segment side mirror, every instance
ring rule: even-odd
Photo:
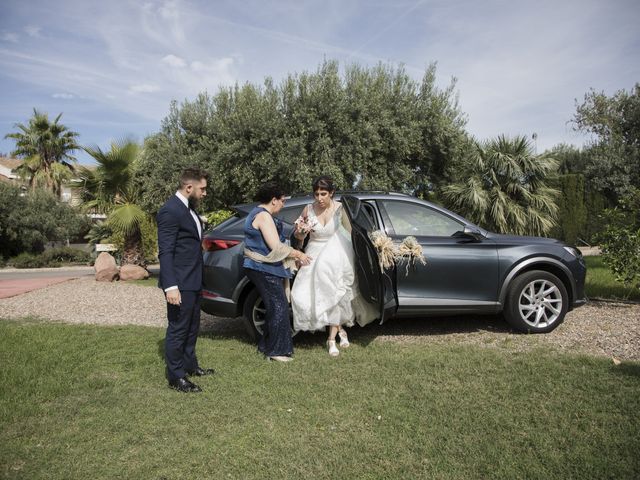
[[[483,240],[485,237],[480,230],[476,228],[471,226],[465,225],[463,232],[464,235],[472,238],[477,241]]]
[[[482,241],[485,237],[480,230],[476,228],[471,226],[465,225],[462,231],[459,231],[453,234],[453,236],[459,238],[470,241]]]

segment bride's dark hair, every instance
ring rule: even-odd
[[[312,186],[313,192],[320,190],[325,190],[331,193],[334,193],[336,189],[332,178],[326,175],[323,175],[318,177],[313,181]]]

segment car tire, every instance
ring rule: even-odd
[[[527,333],[546,333],[551,331],[561,324],[568,310],[569,299],[566,288],[561,280],[551,273],[544,271],[528,271],[516,277],[511,284],[507,295],[504,316],[507,322],[516,330]]]
[[[262,335],[263,330],[265,309],[263,301],[257,289],[253,288],[249,293],[244,302],[243,309],[243,319],[246,331],[252,341],[256,342],[258,338]]]
[[[243,322],[245,326],[245,330],[252,341],[256,342],[263,332],[265,309],[263,301],[257,289],[253,288],[249,293],[246,298],[243,305]],[[292,321],[292,313],[289,307],[289,317]],[[293,331],[293,326],[291,332],[294,337],[297,332]]]

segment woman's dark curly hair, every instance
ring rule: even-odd
[[[265,204],[271,201],[271,199],[276,198],[278,199],[286,195],[285,191],[283,189],[277,182],[273,181],[269,181],[260,186],[254,197],[254,200],[262,204]]]

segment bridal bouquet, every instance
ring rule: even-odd
[[[312,232],[317,224],[317,221],[308,217],[308,216],[302,217],[304,216],[299,216],[294,223],[298,230],[306,234]]]

